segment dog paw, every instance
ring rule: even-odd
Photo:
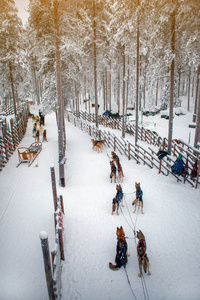
[[[143,275],[139,273],[138,276],[139,277],[141,277]]]
[[[151,272],[149,270],[148,275],[151,275]]]

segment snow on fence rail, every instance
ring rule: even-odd
[[[18,121],[14,121],[12,118],[8,118],[4,117],[0,120],[0,171],[1,171],[8,161],[10,156],[12,155],[16,148],[17,147],[24,136],[26,132],[27,125],[29,116],[29,106],[26,102],[24,104],[20,106],[20,111],[18,111]]]
[[[140,139],[145,142],[149,144],[153,145],[153,148],[149,147],[145,149],[138,144],[134,145],[129,142],[124,140],[123,138],[119,139],[113,134],[108,131],[103,131],[90,124],[87,117],[88,113],[84,115],[84,118],[78,118],[74,113],[66,112],[68,121],[72,123],[83,131],[87,132],[91,136],[97,139],[105,140],[105,144],[109,147],[113,148],[115,152],[116,151],[127,156],[129,160],[134,159],[138,164],[142,163],[152,168],[158,169],[158,173],[161,173],[166,176],[170,174],[175,177],[177,181],[182,181],[184,184],[186,180],[192,186],[196,188],[200,184],[199,179],[200,164],[200,160],[198,156],[200,152],[190,146],[185,144],[181,140],[178,145],[176,139],[173,143],[173,154],[176,158],[181,152],[184,158],[188,158],[188,171],[192,172],[191,171],[194,164],[195,160],[198,160],[198,167],[197,176],[194,181],[186,177],[182,178],[173,173],[171,169],[175,161],[170,157],[168,156],[159,161],[157,154],[158,150],[156,147],[162,148],[163,150],[167,150],[167,139],[159,137],[154,133],[151,134],[149,130],[145,133],[145,129],[140,129]],[[128,127],[134,133],[134,128],[132,125]],[[196,151],[196,156],[190,151]],[[186,145],[185,148],[181,145]]]

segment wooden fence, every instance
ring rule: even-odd
[[[65,260],[64,252],[63,233],[64,229],[63,222],[64,209],[63,200],[62,196],[57,197],[57,191],[55,174],[55,170],[53,166],[50,168],[53,197],[54,207],[55,234],[55,245],[51,252],[51,256],[50,254],[48,242],[47,237],[47,233],[43,231],[40,234],[41,243],[43,252],[45,274],[49,298],[49,300],[61,300],[62,296],[61,290],[62,290],[61,278],[62,268],[62,260]]]
[[[18,110],[18,121],[14,121],[13,118],[5,117],[3,117],[0,121],[0,171],[1,171],[8,161],[10,156],[11,156],[20,142],[23,138],[26,132],[29,115],[29,106],[26,102],[24,104],[20,106],[20,110]]]
[[[145,129],[140,129],[140,139],[142,140],[151,145],[146,149],[138,144],[134,145],[127,141],[122,138],[119,138],[112,134],[108,131],[99,129],[95,126],[86,121],[81,118],[76,117],[74,113],[67,112],[68,121],[72,123],[78,127],[82,130],[86,132],[95,139],[100,139],[105,140],[105,144],[110,147],[122,154],[127,156],[129,160],[134,159],[137,164],[143,164],[149,167],[158,169],[158,173],[167,176],[171,174],[177,181],[185,183],[185,181],[189,182],[191,186],[197,188],[199,181],[200,161],[198,156],[200,156],[200,152],[188,145],[187,145],[180,141],[173,141],[173,154],[174,158],[167,156],[161,160],[158,159],[157,153],[159,148],[166,149],[167,142],[167,138],[161,138],[153,133],[148,130],[145,134]],[[198,159],[198,169],[197,176],[194,181],[188,177],[184,178],[173,173],[172,174],[171,168],[180,152],[183,158],[188,159],[188,170],[190,174],[196,159]],[[197,155],[193,154],[195,150]]]
[[[0,116],[8,116],[14,114],[14,108],[12,104],[12,106],[8,105],[1,105],[0,108]],[[21,103],[16,105],[16,109],[18,116],[24,109],[24,102]]]
[[[54,210],[55,232],[55,248],[51,251],[53,270],[53,288],[55,299],[61,299],[61,276],[62,268],[61,261],[66,259],[65,258],[64,253],[63,232],[64,231],[63,220],[64,211],[63,198],[62,196],[57,196],[56,180],[55,175],[55,171],[54,167],[50,167],[51,173],[51,177],[52,187],[54,206]]]
[[[152,145],[156,146],[161,147],[166,150],[168,149],[168,140],[167,138],[163,138],[159,136],[157,132],[146,129],[143,127],[138,126],[138,139]],[[173,140],[172,142],[172,146],[174,149],[173,151],[173,155],[176,155],[181,149],[181,152],[187,152],[195,154],[194,156],[198,156],[200,155],[200,151],[197,149],[192,147],[181,140]],[[115,129],[122,130],[122,121],[119,119],[115,119],[105,116],[98,116],[98,120],[99,124],[109,128]],[[67,111],[67,114],[71,113],[77,117],[78,118],[82,119],[91,123],[95,123],[95,114],[81,111]],[[134,136],[135,134],[136,129],[134,124],[127,123],[129,124],[126,124],[126,133]]]

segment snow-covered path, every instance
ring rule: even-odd
[[[49,234],[49,241],[53,244],[54,224],[53,215],[54,211],[51,184],[50,165],[56,160],[57,154],[57,143],[55,139],[57,133],[56,126],[55,116],[51,114],[46,120],[46,126],[49,140],[48,143],[43,143],[43,149],[38,158],[29,168],[27,164],[21,164],[17,169],[18,158],[17,151],[15,151],[6,166],[0,174],[0,192],[1,196],[0,207],[0,274],[0,300],[26,300],[47,299],[48,295],[45,281],[44,268],[39,236],[40,230],[46,230]],[[34,140],[32,136],[32,121],[29,119],[28,127],[26,135],[20,144],[24,146],[29,146]],[[40,167],[34,167],[38,163]]]
[[[119,155],[125,176],[123,187],[126,201],[129,211],[125,206],[119,216],[111,214],[112,200],[116,193],[116,185],[109,180],[110,166],[108,157],[112,149],[106,147],[101,154],[92,150],[91,137],[69,123],[66,123],[67,139],[67,161],[65,166],[66,176],[66,188],[58,188],[58,194],[63,195],[65,211],[64,224],[65,228],[64,237],[65,260],[63,264],[62,289],[63,300],[134,299],[123,268],[116,272],[111,271],[108,267],[109,260],[114,263],[116,243],[116,227],[123,225],[126,236],[133,238],[132,223],[135,223],[137,215],[133,214],[131,203],[134,198],[133,194],[135,181],[140,181],[144,196],[144,216],[139,212],[135,229],[144,231],[147,243],[147,252],[150,260],[152,276],[144,275],[149,297],[153,300],[200,300],[200,256],[199,252],[200,246],[199,234],[200,218],[200,192],[187,184],[177,183],[173,177],[166,177],[145,166],[136,164],[133,160],[128,161],[126,157]],[[16,167],[18,161],[17,152],[14,153],[9,162],[0,174],[0,247],[1,251],[0,260],[0,300],[44,300],[48,299],[39,233],[43,230],[48,231],[50,248],[54,248],[54,235],[53,200],[50,173],[50,166],[54,163],[56,171],[56,178],[58,178],[57,159],[57,132],[55,114],[46,116],[46,123],[48,142],[43,144],[43,149],[39,156],[39,167],[23,165]],[[127,272],[131,285],[138,300],[144,299],[141,280],[138,276],[138,267],[135,243],[134,239],[127,239],[130,255],[127,267]],[[33,141],[31,134],[33,122],[29,121],[27,133],[20,145],[30,145]]]
[[[136,226],[137,230],[141,229],[146,237],[148,248],[148,253],[151,263],[152,276],[145,275],[145,280],[150,299],[190,299],[191,293],[193,299],[197,300],[200,295],[198,282],[200,278],[199,271],[200,264],[195,258],[199,257],[197,250],[200,244],[197,238],[198,234],[200,212],[199,211],[199,191],[193,189],[188,185],[178,184],[173,177],[166,177],[158,175],[157,171],[141,165],[137,165],[132,161],[128,161],[126,157],[120,156],[125,175],[123,189],[126,194],[125,198],[129,211],[125,207],[119,216],[111,215],[111,204],[116,192],[114,183],[110,184],[109,177],[110,169],[108,156],[112,149],[106,148],[101,154],[92,150],[91,137],[67,123],[67,155],[68,159],[66,167],[67,172],[66,185],[64,196],[66,214],[65,225],[65,242],[66,260],[63,267],[63,299],[134,299],[123,268],[117,272],[112,272],[108,267],[108,261],[114,262],[116,242],[116,227],[123,225],[126,235],[133,238],[133,232],[129,225],[133,228],[132,223],[136,222],[136,215],[132,214],[132,208],[131,203],[134,198],[133,194],[135,181],[140,181],[144,192],[145,214],[139,213]],[[135,244],[134,240],[128,239],[129,251],[131,255],[127,267],[127,272],[133,289],[137,299],[144,299],[141,281],[138,277],[138,268]],[[131,210],[131,220],[129,215]]]

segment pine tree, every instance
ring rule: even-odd
[[[0,65],[1,69],[0,73],[1,79],[1,94],[5,104],[8,99],[12,97],[12,103],[14,108],[15,116],[17,116],[16,107],[16,102],[18,98],[18,94],[17,85],[23,80],[22,75],[23,77],[23,69],[24,45],[23,32],[24,32],[21,19],[17,15],[17,10],[15,6],[14,0],[2,0],[0,4]],[[5,93],[6,90],[10,90],[12,93]],[[20,70],[20,76],[18,76]],[[8,84],[10,84],[10,88],[9,88]]]

